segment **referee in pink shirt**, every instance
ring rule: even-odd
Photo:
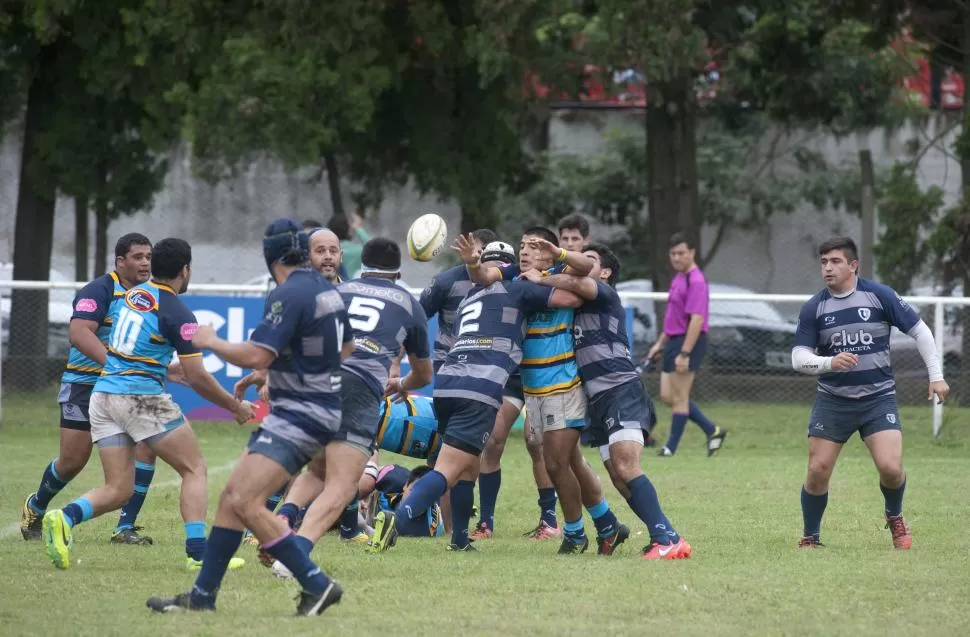
[[[689,419],[698,424],[707,436],[707,454],[711,457],[720,449],[728,432],[711,422],[689,398],[696,372],[699,368],[706,352],[709,308],[709,292],[706,279],[695,261],[695,248],[691,239],[684,234],[679,233],[672,236],[669,243],[669,257],[673,268],[677,273],[671,283],[662,334],[648,352],[648,358],[653,361],[662,352],[663,356],[660,389],[660,399],[673,410],[670,432],[667,443],[659,452],[659,456],[672,456],[676,451]]]

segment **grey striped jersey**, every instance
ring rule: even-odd
[[[465,266],[461,265],[441,272],[433,278],[430,284],[421,294],[420,303],[428,319],[436,315],[438,319],[437,333],[434,345],[434,360],[436,369],[442,364],[456,339],[455,318],[459,305],[474,285]]]
[[[430,358],[426,316],[421,306],[411,294],[391,280],[374,277],[366,277],[340,283],[337,288],[346,306],[355,346],[354,352],[343,364],[344,369],[358,376],[379,395],[383,395],[392,360],[403,346],[411,360],[424,360]]]
[[[609,390],[633,381],[640,382],[630,355],[625,312],[621,299],[615,289],[601,281],[597,281],[597,295],[595,299],[586,302],[575,312],[574,327],[574,353],[580,376],[587,394],[591,400]]]
[[[817,381],[818,391],[840,397],[854,399],[895,393],[895,383],[890,360],[890,337],[891,325],[908,334],[921,321],[920,316],[888,286],[859,278],[855,290],[845,297],[835,297],[826,289],[817,294],[803,306],[800,312],[794,348],[807,348],[817,355],[831,357],[843,352],[849,352],[860,356],[857,366],[848,371],[838,371],[822,374]]]
[[[276,356],[268,371],[270,411],[261,424],[262,429],[279,436],[315,455],[321,444],[326,444],[339,426],[341,418],[340,382],[341,348],[351,337],[344,304],[338,291],[316,271],[301,269],[295,271],[266,297],[263,319],[250,336],[252,344],[271,350]]]
[[[456,340],[436,376],[434,394],[436,398],[459,398],[477,401],[499,408],[502,402],[503,390],[511,374],[521,362],[523,341],[527,317],[532,313],[548,309],[554,289],[526,281],[500,281],[485,287],[475,286],[458,307],[458,326]]]

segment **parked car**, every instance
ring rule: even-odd
[[[772,304],[761,301],[735,301],[711,300],[710,307],[708,345],[705,367],[717,373],[732,374],[792,374],[791,353],[797,324],[787,319]],[[658,323],[653,301],[645,299],[625,300],[625,305],[633,308],[634,315],[633,334],[635,360],[642,360],[658,336]],[[618,283],[618,292],[652,292],[652,282],[643,278]],[[756,294],[750,290],[727,284],[709,283],[710,293]]]
[[[69,333],[69,326],[73,308],[74,289],[49,290],[48,309],[48,356],[54,358],[66,358],[70,350]],[[12,281],[13,265],[9,263],[0,263],[0,342],[2,340],[3,356],[7,357],[9,350],[9,339],[11,304],[11,287],[3,287],[3,281]],[[52,268],[49,272],[49,280],[56,282],[69,282],[73,280]]]

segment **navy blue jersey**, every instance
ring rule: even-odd
[[[427,318],[421,306],[408,291],[389,280],[375,277],[366,277],[342,283],[337,288],[345,305],[355,344],[355,351],[343,364],[344,369],[358,376],[379,395],[383,395],[391,363],[403,346],[410,359],[424,360],[430,357],[427,329]]]
[[[521,362],[526,320],[529,314],[548,308],[554,289],[525,281],[499,281],[486,287],[476,286],[460,304],[458,312],[459,323],[456,340],[436,378],[434,396],[475,400],[497,408],[501,407],[503,390],[510,375]]]
[[[817,355],[831,357],[843,352],[855,353],[860,361],[852,370],[823,373],[818,380],[818,391],[845,398],[860,398],[895,393],[895,383],[890,360],[890,334],[892,325],[907,333],[921,321],[919,315],[890,287],[860,278],[854,291],[843,297],[835,297],[826,289],[817,294],[801,308],[794,348],[807,348]]]
[[[420,302],[427,318],[438,315],[438,325],[436,339],[434,345],[434,359],[436,363],[445,359],[448,352],[454,344],[456,335],[455,318],[459,304],[474,286],[466,267],[462,265],[441,272],[432,279],[431,284],[421,293]]]
[[[126,293],[116,272],[111,272],[95,279],[80,289],[74,298],[71,320],[78,319],[93,321],[100,324],[95,333],[107,348],[113,318],[109,315],[112,304]],[[62,383],[94,384],[100,375],[102,366],[72,346],[70,350],[67,365],[61,379]]]
[[[575,356],[579,369],[579,373],[587,394],[591,399],[610,389],[639,379],[630,355],[624,306],[616,290],[603,282],[597,281],[597,294],[595,299],[586,302],[575,312],[574,339]]]
[[[198,327],[196,317],[181,301],[174,290],[168,286],[154,281],[148,281],[132,288],[125,293],[123,299],[113,304],[110,313],[112,325],[108,340],[106,363],[100,377],[93,388],[95,392],[115,394],[153,395],[162,394],[167,378],[167,368],[176,351],[180,357],[201,356],[201,351],[190,342]]]
[[[301,269],[295,271],[267,296],[265,316],[249,338],[253,344],[271,350],[277,357],[268,369],[270,411],[262,423],[292,442],[311,442],[327,444],[329,433],[335,430],[341,419],[340,385],[341,349],[352,337],[344,304],[339,292],[321,275],[315,271]]]

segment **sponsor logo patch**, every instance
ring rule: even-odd
[[[199,325],[196,323],[187,323],[180,326],[180,335],[183,340],[190,341],[198,331]]]
[[[136,288],[127,292],[125,296],[125,301],[128,307],[139,312],[151,312],[155,307],[157,302],[154,296],[148,290]]]
[[[82,298],[77,301],[74,308],[76,312],[93,312],[97,310],[98,306],[97,302],[93,299],[89,298]]]

